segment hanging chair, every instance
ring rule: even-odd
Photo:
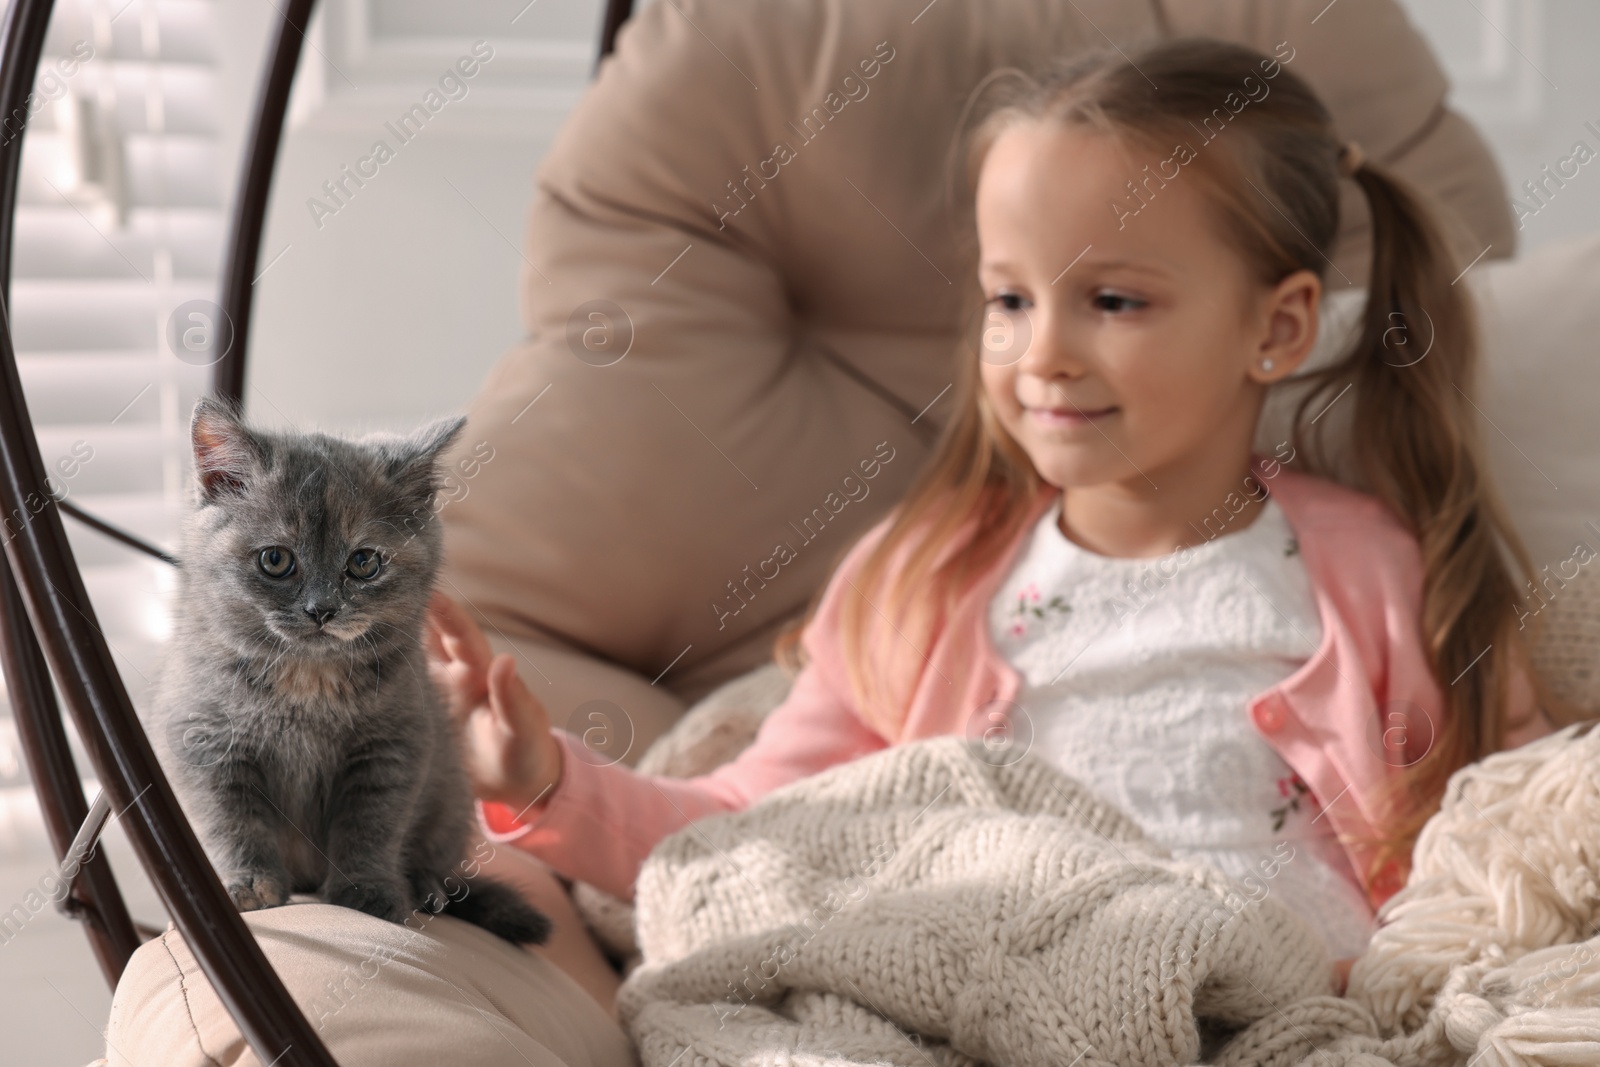
[[[93,848],[114,810],[177,928],[261,1062],[290,1067],[333,1067],[335,1062],[266,959],[214,873],[158,764],[114,664],[67,540],[62,512],[165,562],[177,563],[158,548],[51,495],[18,371],[9,314],[14,223],[24,138],[16,135],[0,141],[0,292],[6,295],[0,335],[0,506],[7,517],[4,562],[0,564],[0,654],[18,732],[54,853],[75,875],[60,906],[67,915],[82,922],[101,970],[113,988],[140,942],[159,933],[133,921],[103,850]],[[284,0],[267,60],[237,193],[222,286],[225,321],[232,322],[234,345],[214,367],[213,393],[238,403],[242,397],[257,260],[287,103],[315,0]],[[0,113],[26,117],[53,6],[52,0],[12,0],[0,24]],[[103,789],[92,804],[85,798],[51,682],[54,677]],[[611,54],[617,31],[632,11],[632,0],[607,0],[598,57]],[[68,857],[86,857],[85,863],[67,865]]]
[[[1346,0],[1317,26],[1324,3],[1245,0],[998,0],[961,7],[831,0],[662,0],[644,8],[540,167],[524,278],[529,337],[502,360],[472,407],[471,420],[508,428],[470,494],[444,514],[454,549],[453,579],[512,642],[547,656],[557,681],[607,676],[647,693],[657,678],[685,704],[768,657],[773,628],[803,608],[840,548],[887,513],[931,448],[954,355],[953,280],[973,275],[934,181],[969,91],[996,66],[1034,67],[1052,54],[1150,35],[1206,33],[1268,49],[1292,30],[1301,71],[1323,95],[1345,135],[1440,202],[1464,261],[1489,244],[1496,259],[1516,246],[1504,189],[1484,142],[1444,101],[1448,81],[1395,0]],[[334,1062],[221,887],[161,772],[110,656],[64,533],[63,511],[152,554],[155,549],[51,496],[21,388],[8,320],[0,331],[0,508],[29,518],[7,542],[0,580],[4,667],[28,762],[57,856],[81,855],[115,810],[190,951],[260,1061],[290,1067]],[[284,0],[238,191],[221,303],[236,340],[215,370],[214,392],[240,399],[260,239],[283,118],[313,0]],[[807,553],[742,613],[689,611],[772,550],[771,525],[808,513],[885,436],[903,450],[863,502],[841,512],[825,546]],[[101,852],[81,867],[64,906],[85,928],[108,981],[115,983],[149,931],[134,924]],[[0,111],[17,112],[34,82],[51,0],[13,0],[0,27]],[[619,362],[587,358],[572,347],[573,310],[602,299],[631,311],[634,351]],[[22,138],[0,145],[0,292],[7,291]],[[1355,287],[1366,279],[1365,209],[1352,189],[1335,263]],[[49,679],[55,678],[105,792],[91,805],[83,795]],[[521,417],[554,382],[582,421]],[[814,143],[787,124],[820,108],[842,118]],[[631,2],[608,0],[599,54],[608,57]],[[509,530],[542,532],[534,549],[510,562],[496,548]],[[737,440],[763,488],[705,442]],[[765,171],[782,139],[800,139],[799,159]],[[1360,53],[1361,71],[1339,60]]]

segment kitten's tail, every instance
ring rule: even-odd
[[[470,891],[458,900],[451,900],[443,909],[445,913],[474,924],[514,944],[544,944],[550,935],[552,924],[548,917],[536,909],[514,890],[503,884],[481,876],[473,879]]]

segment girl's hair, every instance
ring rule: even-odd
[[[1452,772],[1503,747],[1508,688],[1515,670],[1525,669],[1542,706],[1560,723],[1583,717],[1536,676],[1517,614],[1520,590],[1497,541],[1527,576],[1535,571],[1489,479],[1472,403],[1479,345],[1473,310],[1437,223],[1416,193],[1382,167],[1367,161],[1352,174],[1370,206],[1372,237],[1370,292],[1356,345],[1339,360],[1296,377],[1309,386],[1294,411],[1291,442],[1309,473],[1333,479],[1337,472],[1307,411],[1322,411],[1349,386],[1353,408],[1348,450],[1360,488],[1380,498],[1417,538],[1425,568],[1419,634],[1446,707],[1426,754],[1394,775],[1378,834],[1364,840],[1377,851],[1368,878],[1391,858],[1406,864],[1417,833],[1438,805]],[[1342,140],[1315,92],[1277,58],[1217,40],[1181,37],[1125,54],[1108,50],[1048,66],[1040,79],[1014,79],[956,145],[968,199],[987,152],[1001,132],[1020,123],[1056,123],[1098,131],[1166,159],[1179,144],[1192,146],[1176,180],[1200,182],[1217,227],[1264,287],[1303,269],[1323,277],[1338,230]],[[956,412],[841,601],[840,637],[853,697],[863,719],[891,741],[898,737],[933,642],[959,597],[1017,536],[1040,492],[1051,491],[991,408],[978,374],[978,339],[967,335],[960,361]],[[776,657],[793,671],[801,664],[800,632],[815,614],[821,590],[804,617],[777,638]],[[982,291],[970,286],[962,320],[971,335],[981,323]],[[1143,190],[1157,196],[1163,179],[1145,171]]]

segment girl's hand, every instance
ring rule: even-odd
[[[464,759],[476,796],[508,805],[518,812],[544,799],[560,780],[562,768],[560,745],[552,735],[546,711],[518,676],[511,654],[493,655],[485,636],[461,607],[442,593],[435,593],[429,609],[427,641],[430,674],[443,692],[453,718],[461,729],[465,748]]]
[[[488,701],[488,667],[493,657],[487,639],[468,613],[446,594],[436,590],[430,599],[424,634],[429,674],[445,699],[452,718],[462,720],[468,711]]]

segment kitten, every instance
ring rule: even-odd
[[[351,442],[319,434],[280,434],[247,429],[231,409],[208,397],[196,404],[191,427],[199,497],[185,524],[174,630],[151,718],[158,754],[228,892],[241,911],[281,905],[297,891],[399,923],[419,908],[451,914],[516,943],[544,943],[551,923],[513,891],[480,875],[465,854],[474,819],[471,794],[453,723],[427,672],[421,633],[442,550],[432,504],[439,482],[436,459],[463,427],[464,417],[434,422],[409,437],[379,435]]]

